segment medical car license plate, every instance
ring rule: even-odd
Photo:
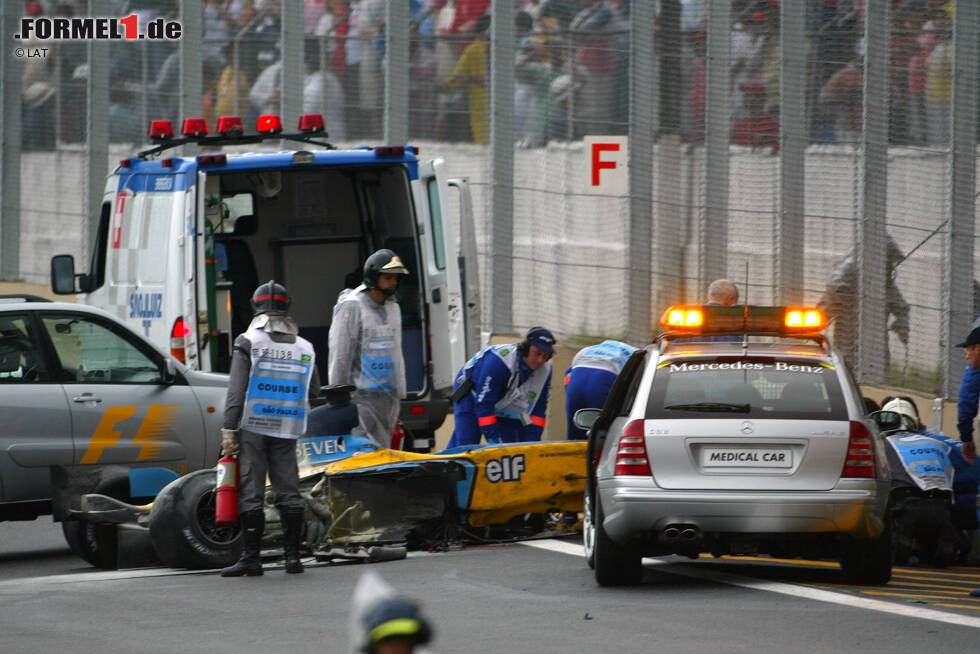
[[[701,451],[701,467],[773,468],[792,468],[792,452],[789,448],[729,447],[704,447]]]

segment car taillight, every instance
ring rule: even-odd
[[[876,478],[876,471],[872,435],[862,423],[855,421],[851,421],[848,448],[841,476],[845,478]]]
[[[186,363],[185,348],[185,337],[189,332],[183,317],[178,317],[173,325],[171,335],[171,355],[182,363]]]
[[[626,425],[620,437],[616,459],[614,475],[618,476],[625,475],[640,475],[651,476],[651,472],[644,437],[644,420],[635,420]]]

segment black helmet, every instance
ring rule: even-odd
[[[526,332],[524,340],[518,346],[518,351],[523,356],[527,356],[531,345],[533,345],[540,350],[547,353],[553,354],[556,340],[551,331],[541,326],[533,326]]]
[[[271,280],[256,288],[251,299],[251,304],[254,315],[266,313],[275,313],[284,314],[288,312],[291,301],[291,299],[285,287]]]
[[[404,637],[409,639],[415,644],[426,644],[432,639],[432,628],[421,612],[419,605],[411,599],[399,595],[380,600],[363,615],[363,625],[367,632],[367,646],[364,651],[374,652],[379,641],[392,637]]]
[[[391,295],[394,291],[386,291],[378,287],[379,275],[383,273],[409,275],[409,271],[404,265],[399,257],[391,249],[381,249],[369,256],[365,262],[363,276],[363,283],[367,288],[380,290],[386,295]]]

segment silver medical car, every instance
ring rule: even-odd
[[[578,425],[589,428],[589,472],[585,501],[585,554],[600,586],[640,582],[642,556],[680,554],[801,556],[839,559],[845,578],[858,583],[883,584],[890,580],[892,562],[888,502],[889,475],[882,440],[854,380],[821,332],[825,320],[816,310],[745,306],[671,307],[661,321],[666,331],[654,344],[633,354],[618,378],[602,411],[585,409],[575,416]]]

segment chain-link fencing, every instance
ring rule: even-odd
[[[978,8],[974,2],[777,0],[420,0],[226,1],[110,0],[2,2],[2,256],[1,277],[47,284],[49,256],[65,251],[85,260],[107,170],[145,146],[148,121],[204,116],[213,131],[219,116],[239,115],[250,132],[259,114],[280,114],[288,127],[304,112],[324,115],[331,142],[343,147],[408,141],[419,146],[422,158],[444,157],[452,176],[468,179],[476,211],[485,330],[510,333],[542,323],[568,339],[616,338],[648,342],[661,312],[669,303],[702,301],[712,279],[730,277],[750,303],[818,303],[835,316],[833,335],[860,379],[951,395],[963,371],[962,354],[953,346],[967,333],[980,307],[974,298],[977,164]],[[179,40],[17,38],[24,19],[134,15],[143,31],[155,20],[182,25]]]

